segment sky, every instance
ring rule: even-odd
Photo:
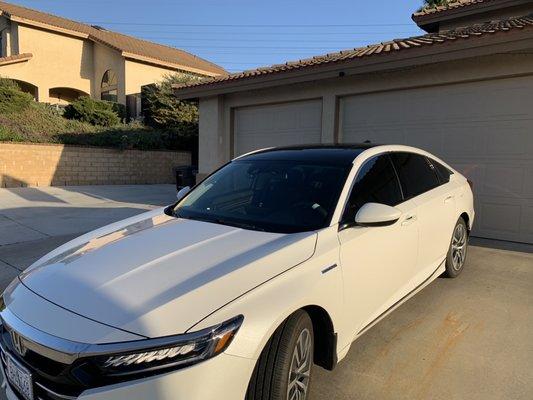
[[[86,23],[99,25],[105,28],[185,50],[222,66],[230,72],[235,72],[371,44],[392,39],[418,35],[423,33],[411,19],[411,14],[421,6],[423,0],[201,0],[6,0],[13,3],[47,12]]]

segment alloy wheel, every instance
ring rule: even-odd
[[[310,375],[312,363],[312,337],[310,332],[308,329],[304,329],[299,335],[292,357],[289,375],[289,382],[287,392],[287,400],[306,400],[310,379]]]
[[[465,226],[462,224],[458,224],[455,229],[453,234],[452,243],[452,261],[453,269],[456,271],[460,270],[463,266],[466,258],[467,244],[467,232]]]

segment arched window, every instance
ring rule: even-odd
[[[116,73],[112,70],[107,70],[104,74],[102,79],[101,86],[101,100],[116,102],[118,101],[117,82],[117,78]]]

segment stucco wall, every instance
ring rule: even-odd
[[[101,99],[101,84],[103,76],[106,71],[111,69],[114,70],[117,75],[118,83],[118,102],[124,104],[125,104],[126,100],[125,73],[125,61],[120,52],[103,45],[96,43],[94,45],[94,70],[93,93],[93,97],[97,99]]]
[[[163,68],[150,65],[130,60],[125,60],[126,91],[126,95],[141,93],[142,86],[158,82],[162,80],[165,75],[177,73],[172,69]]]
[[[0,143],[0,187],[37,186],[87,185],[102,184],[140,184],[175,183],[173,171],[174,166],[190,165],[191,157],[189,152],[121,150],[46,144],[34,144]]]
[[[93,76],[93,60],[92,43],[82,39],[54,33],[19,24],[11,23],[11,35],[18,35],[18,48],[25,53],[33,53],[33,58],[28,62],[5,66],[0,69],[0,74],[27,82],[38,87],[39,91],[39,102],[49,102],[49,89],[56,87],[67,87],[79,90],[87,94],[91,94],[91,83]]]

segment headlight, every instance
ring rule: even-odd
[[[178,368],[191,365],[209,359],[223,352],[230,344],[241,325],[243,320],[243,316],[239,316],[218,325],[201,331],[170,337],[121,343],[117,345],[101,345],[93,356],[89,357],[90,363],[98,368],[102,377],[124,377],[129,375],[156,371],[169,368]],[[114,346],[122,347],[115,352],[108,352]]]

